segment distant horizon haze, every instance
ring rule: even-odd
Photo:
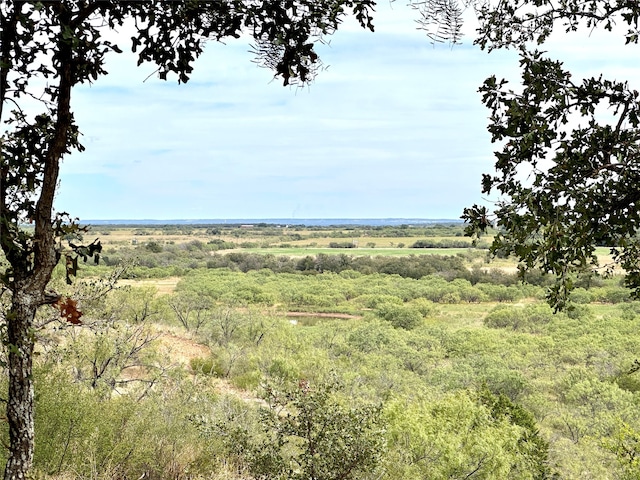
[[[389,226],[412,225],[451,224],[459,224],[463,223],[461,219],[439,218],[307,218],[303,219],[297,218],[229,218],[227,219],[94,219],[80,220],[83,225],[207,225],[236,225],[251,224],[286,225],[333,226],[347,225],[352,226]]]

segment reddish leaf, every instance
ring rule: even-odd
[[[77,308],[77,301],[68,297],[62,298],[55,303],[54,307],[59,308],[61,317],[70,323],[74,325],[78,325],[82,324],[80,317],[82,316],[82,312]]]

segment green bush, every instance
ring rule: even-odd
[[[192,371],[197,374],[211,375],[213,376],[220,377],[224,376],[224,372],[222,369],[222,367],[216,359],[210,356],[210,357],[203,358],[199,357],[193,358],[189,361],[190,366]]]
[[[281,358],[281,357],[279,358],[274,358],[268,367],[266,373],[272,378],[280,382],[292,382],[300,377],[300,368],[290,359]]]
[[[607,287],[602,287],[594,288],[591,290],[593,298],[593,301],[604,303],[616,304],[620,303],[629,302],[630,300],[629,290],[621,287],[616,287],[611,286]]]
[[[347,351],[356,350],[360,352],[369,354],[378,353],[386,350],[392,345],[398,342],[400,333],[386,321],[381,321],[377,319],[358,326],[350,332],[347,338]]]
[[[236,243],[226,241],[222,239],[213,239],[207,242],[207,250],[214,251],[228,249],[233,249],[236,247]]]
[[[496,285],[479,283],[475,286],[486,294],[491,301],[504,302],[513,302],[517,301],[523,297],[522,291],[518,287],[514,286]]]
[[[637,480],[640,476],[640,432],[628,424],[621,421],[613,435],[606,439],[604,443],[606,448],[614,454],[619,465],[623,473],[619,478],[623,480]]]
[[[158,253],[162,252],[163,248],[162,247],[158,242],[153,241],[146,243],[145,247],[147,250],[153,253]]]
[[[417,398],[391,401],[384,410],[388,425],[387,437],[390,450],[387,467],[387,479],[438,479],[461,478],[503,479],[525,479],[532,480],[552,478],[548,463],[548,445],[540,436],[532,416],[522,408],[502,396],[497,397],[490,393],[461,390],[449,393],[439,399]]]
[[[398,298],[397,296],[381,294],[363,294],[354,299],[357,304],[361,305],[366,308],[371,309],[375,309],[384,304],[392,304],[402,305],[402,299]]]
[[[582,287],[578,287],[571,291],[570,297],[570,301],[576,304],[587,304],[592,302],[592,295],[589,291]]]
[[[348,249],[352,248],[356,248],[356,245],[352,242],[330,242],[328,246],[330,247],[328,248],[344,248]]]
[[[615,377],[614,380],[618,387],[629,392],[635,393],[640,392],[640,374],[637,372],[629,373],[631,372],[622,372]]]
[[[408,305],[400,305],[387,303],[379,306],[376,311],[377,316],[391,323],[395,327],[410,330],[420,325],[423,321],[424,317],[418,308]]]
[[[457,304],[461,302],[461,297],[459,293],[459,292],[454,291],[450,291],[445,293],[441,296],[439,301],[440,303],[449,304]]]
[[[415,309],[424,317],[436,316],[438,314],[438,310],[434,303],[424,298],[417,298],[410,301],[408,305]]]
[[[471,247],[471,240],[464,240],[444,239],[440,241],[423,239],[424,240],[418,240],[412,244],[409,248],[464,248]]]
[[[341,393],[342,387],[332,381],[314,384],[304,380],[280,388],[272,385],[266,385],[264,399],[269,408],[261,408],[259,432],[248,436],[246,429],[228,423],[218,425],[227,441],[227,448],[234,455],[244,460],[253,478],[260,479],[307,480],[311,479],[326,480],[374,478],[382,454],[384,450],[384,424],[379,406],[364,404],[354,405]]]
[[[489,327],[494,328],[502,328],[531,333],[539,333],[545,325],[549,323],[553,318],[553,312],[549,306],[545,304],[522,306],[506,306],[500,305],[491,310],[484,319],[484,324]]]
[[[568,309],[567,307],[566,313],[567,317],[571,319],[579,319],[587,317],[592,315],[592,310],[588,305],[578,304],[569,304]]]
[[[630,321],[635,319],[640,313],[640,302],[636,301],[624,303],[617,307],[621,313],[621,317],[625,320]]]

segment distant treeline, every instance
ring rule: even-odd
[[[447,280],[464,279],[474,284],[483,283],[506,285],[515,285],[521,281],[517,274],[504,272],[499,270],[476,267],[469,269],[465,264],[465,255],[411,255],[398,257],[386,256],[356,256],[344,254],[335,255],[319,254],[314,256],[310,255],[300,258],[239,252],[233,252],[226,254],[215,254],[206,261],[207,268],[227,268],[231,270],[245,272],[267,269],[275,273],[288,273],[319,274],[327,272],[338,273],[349,270],[358,272],[364,275],[379,274],[399,275],[404,278],[418,279],[432,275],[437,275]],[[532,272],[527,277],[527,283],[535,285],[550,285],[550,278],[538,272]]]
[[[474,284],[485,283],[510,286],[517,284],[520,280],[517,274],[475,266],[470,269],[465,264],[471,257],[475,258],[482,253],[472,251],[455,255],[364,256],[344,254],[331,255],[327,254],[308,255],[303,257],[245,252],[212,253],[187,244],[168,249],[155,253],[150,249],[144,248],[104,256],[104,265],[113,266],[128,261],[134,261],[137,266],[130,273],[136,277],[151,277],[182,276],[194,269],[228,269],[232,271],[248,272],[266,269],[276,273],[297,273],[305,275],[315,275],[327,272],[340,273],[347,270],[356,271],[363,275],[378,274],[389,274],[407,278],[418,279],[431,275],[437,275],[447,280],[464,279]],[[527,282],[536,285],[548,285],[551,279],[537,271],[527,275]],[[84,269],[90,274],[91,266]]]
[[[462,240],[458,240],[447,238],[448,239],[436,240],[419,240],[410,245],[410,248],[466,248],[470,247],[471,243],[470,239]],[[483,246],[488,248],[488,245],[481,245]]]

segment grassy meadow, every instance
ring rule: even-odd
[[[513,259],[488,259],[488,239],[473,248],[458,225],[367,229],[263,226],[245,227],[220,226],[96,227],[85,238],[100,237],[104,247],[102,265],[84,265],[75,284],[66,285],[62,266],[51,285],[77,301],[83,315],[80,327],[64,323],[55,309],[42,310],[37,331],[39,350],[36,362],[36,478],[77,479],[437,479],[640,479],[640,351],[640,302],[631,301],[618,276],[578,281],[569,311],[554,314],[544,301],[549,279],[538,273],[520,282]],[[609,251],[598,250],[605,262]]]

